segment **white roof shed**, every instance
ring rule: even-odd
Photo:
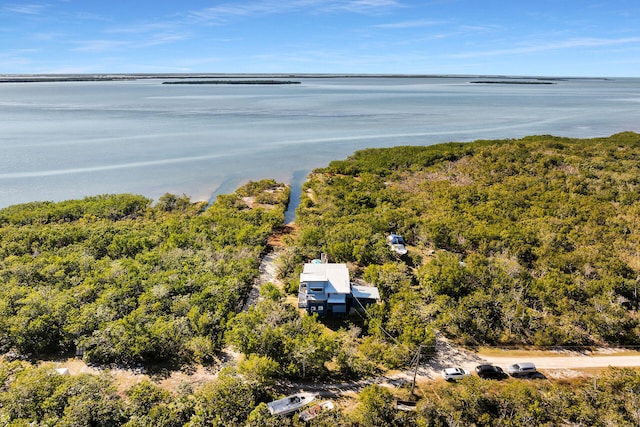
[[[359,299],[363,299],[380,300],[380,296],[379,291],[377,287],[370,286],[356,285],[352,285],[352,292],[353,296]]]

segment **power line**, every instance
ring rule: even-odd
[[[382,324],[380,324],[379,327],[385,335],[386,335],[393,340],[396,344],[400,344],[398,340],[396,338],[383,328]],[[370,320],[372,317],[368,312],[364,306],[355,295],[353,295],[353,300],[354,298],[357,302]]]

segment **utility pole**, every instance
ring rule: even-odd
[[[411,395],[413,395],[415,386],[416,384],[416,380],[418,367],[420,363],[421,351],[422,345],[419,345],[415,356],[414,357],[415,362],[415,366],[412,385],[411,391]]]

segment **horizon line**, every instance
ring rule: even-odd
[[[158,73],[129,73],[109,72],[105,73],[0,73],[0,82],[20,82],[19,79],[30,79],[34,81],[50,81],[54,79],[67,80],[109,80],[175,78],[205,78],[234,77],[238,78],[255,77],[288,78],[420,78],[491,78],[514,79],[538,79],[551,80],[574,79],[607,79],[630,78],[640,78],[629,76],[625,77],[619,76],[567,76],[545,75],[519,75],[497,74],[455,74],[439,73],[431,74],[409,73],[285,73],[250,73],[200,72]]]

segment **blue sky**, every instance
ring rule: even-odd
[[[506,74],[515,75],[640,77],[640,0],[538,0],[534,1],[408,0],[251,0],[247,1],[161,0],[52,0],[17,2],[0,2],[0,73],[286,73]]]

